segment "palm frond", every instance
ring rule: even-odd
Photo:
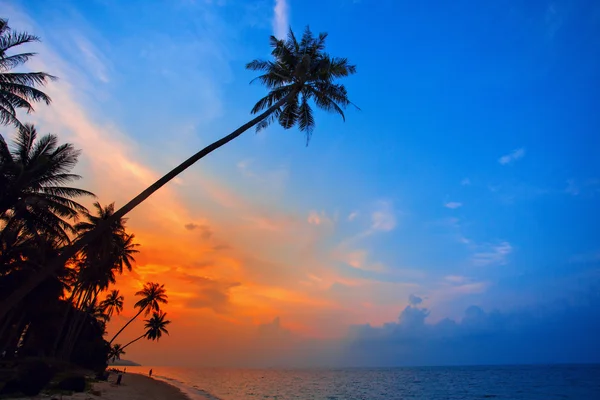
[[[37,54],[29,52],[27,53],[22,53],[9,56],[5,57],[0,57],[0,72],[8,71],[21,65],[27,62],[31,58]]]
[[[306,146],[309,142],[314,129],[315,123],[311,107],[308,103],[307,97],[303,96],[300,106],[298,110],[298,124],[300,131],[305,132],[306,138]]]

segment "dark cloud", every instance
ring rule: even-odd
[[[341,365],[364,366],[437,365],[468,364],[474,365],[491,364],[558,363],[583,363],[600,361],[600,346],[596,343],[600,333],[600,294],[594,292],[576,304],[563,302],[544,307],[510,312],[486,311],[477,306],[467,308],[462,319],[458,321],[446,319],[434,324],[425,323],[430,311],[417,305],[421,302],[411,296],[410,303],[400,314],[398,321],[385,324],[381,327],[366,325],[352,327],[349,339],[343,350],[344,356],[338,360]]]
[[[194,297],[187,302],[187,306],[191,308],[208,308],[218,313],[224,314],[229,312],[231,307],[230,290],[232,288],[241,285],[237,282],[227,282],[215,280],[209,278],[187,274],[182,274],[180,278],[195,285],[197,291]]]
[[[212,231],[208,225],[199,224],[193,223],[189,223],[184,225],[185,229],[192,231],[199,230],[201,235],[202,239],[206,240],[210,239],[212,235]]]
[[[422,298],[417,296],[413,294],[412,293],[409,297],[409,303],[414,306],[421,304],[423,300]]]
[[[190,231],[194,230],[200,226],[200,225],[193,223],[189,223],[184,225],[185,229],[190,230]]]

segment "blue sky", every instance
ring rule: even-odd
[[[598,89],[600,85],[600,8],[595,1],[498,1],[494,2],[358,0],[288,1],[187,0],[164,2],[98,0],[85,2],[67,1],[51,6],[32,1],[5,3],[13,27],[31,30],[44,38],[38,65],[62,78],[53,90],[55,107],[39,111],[38,121],[85,150],[81,168],[86,184],[107,201],[121,202],[194,151],[245,122],[255,101],[265,93],[261,87],[247,84],[254,76],[243,68],[253,58],[269,56],[268,35],[283,32],[289,23],[297,31],[309,24],[314,31],[328,31],[328,51],[348,58],[358,66],[358,74],[344,81],[359,110],[348,109],[346,124],[333,115],[318,113],[317,127],[308,148],[301,133],[273,127],[261,134],[250,132],[194,167],[151,205],[132,214],[131,221],[148,255],[140,261],[140,276],[151,277],[166,261],[159,255],[172,250],[184,261],[190,249],[165,249],[159,232],[171,237],[187,234],[183,222],[206,227],[209,238],[244,250],[226,257],[241,264],[230,271],[219,264],[201,274],[213,295],[200,296],[195,316],[213,324],[247,323],[248,328],[281,317],[281,325],[301,336],[329,338],[367,324],[378,330],[412,307],[427,307],[429,327],[449,317],[461,324],[467,308],[475,305],[486,313],[536,313],[543,308],[569,314],[555,304],[566,304],[584,319],[600,319],[598,308],[580,304],[597,304],[600,276],[600,181]],[[538,327],[556,327],[538,316],[523,330],[524,341]],[[466,350],[462,362],[502,362],[496,352],[480,360]],[[581,361],[581,351],[574,350],[557,361]],[[191,262],[182,262],[170,272],[192,271]],[[256,293],[268,287],[274,297],[260,300]],[[174,351],[170,363],[186,362],[183,353]],[[414,362],[437,363],[419,352]],[[423,298],[423,304],[409,304],[410,294]],[[185,314],[185,304],[175,302],[175,313]],[[254,230],[239,228],[249,220],[257,224]],[[198,265],[204,262],[204,254],[193,254]],[[140,278],[124,277],[126,286]],[[189,289],[199,294],[206,286]]]

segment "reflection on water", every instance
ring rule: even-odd
[[[380,399],[446,400],[497,399],[524,400],[578,399],[585,400],[600,399],[600,366],[513,366],[491,367],[449,367],[374,369],[255,370],[227,369],[204,369],[161,367],[153,367],[153,375],[179,387],[194,399],[225,400],[262,399],[292,400],[357,400]],[[148,374],[149,367],[127,367],[128,371]]]

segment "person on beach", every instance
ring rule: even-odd
[[[152,372],[153,372],[151,368],[149,371],[149,377],[152,377]]]
[[[122,375],[120,372],[117,377],[116,384],[117,386],[121,384],[122,376]]]

